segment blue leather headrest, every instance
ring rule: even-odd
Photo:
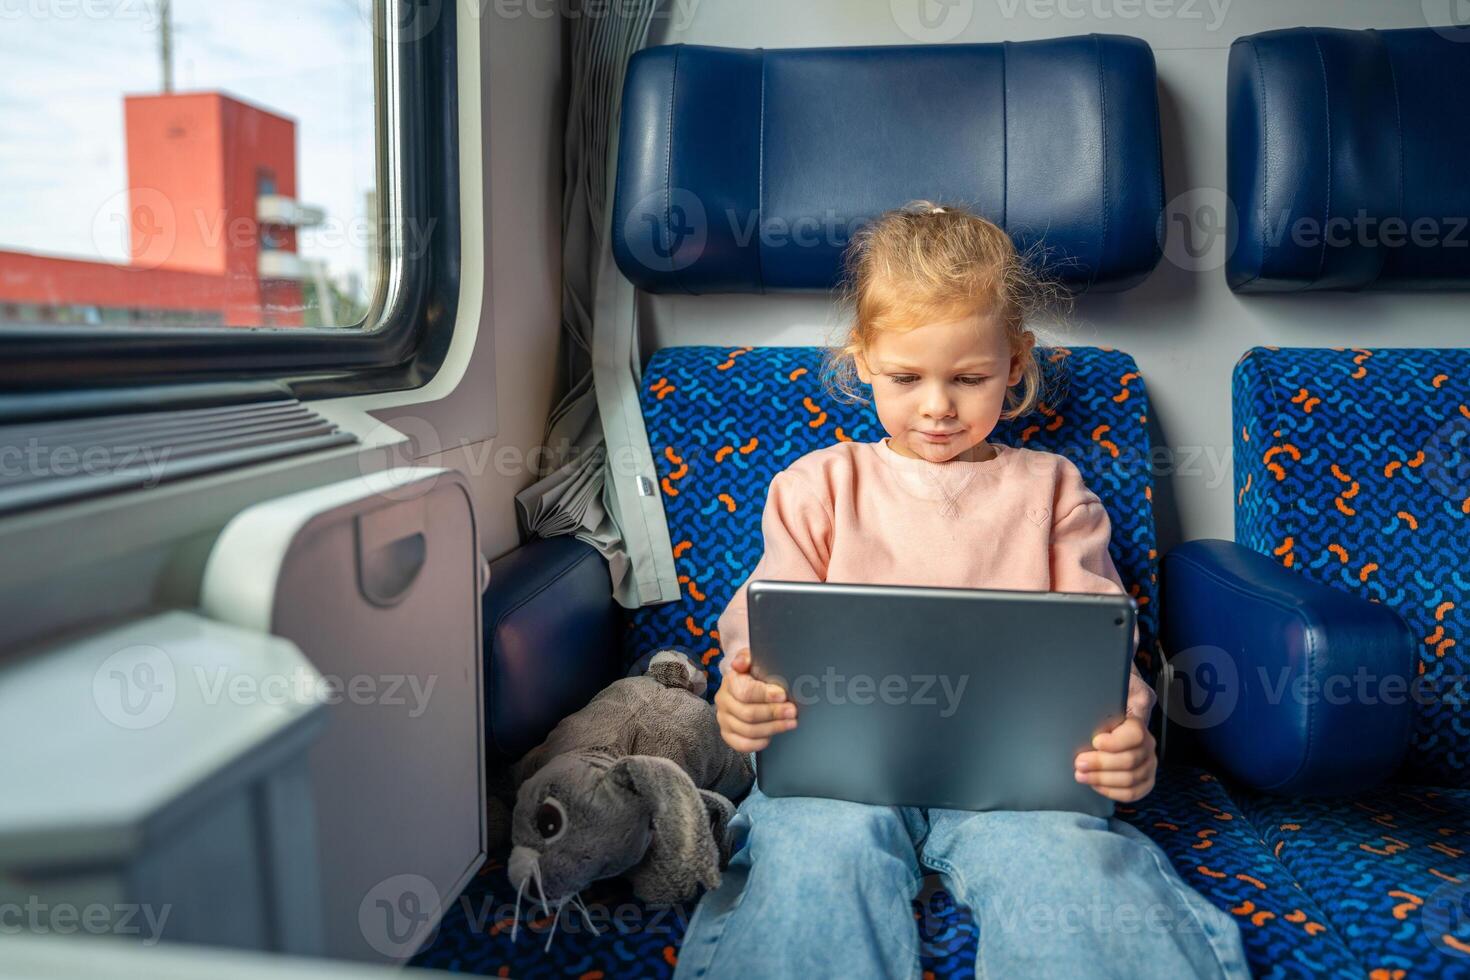
[[[1470,30],[1443,28],[1373,31],[1304,28],[1269,32],[1239,39],[1231,47],[1228,71],[1228,193],[1234,205],[1234,249],[1227,264],[1228,283],[1238,291],[1385,288],[1460,289],[1470,287],[1470,187],[1465,175],[1470,148],[1470,42]]]
[[[1052,274],[1073,288],[1124,289],[1142,280],[1158,261],[1163,194],[1155,64],[1150,48],[1137,38],[1093,36],[1020,43],[750,50],[684,45],[645,48],[630,61],[624,94],[612,234],[617,266],[645,291],[707,293],[829,288],[839,279],[842,253],[853,231],[878,214],[918,198],[968,206],[1006,229],[1023,249],[1041,240]]]

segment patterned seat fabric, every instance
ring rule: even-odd
[[[1470,349],[1254,348],[1237,364],[1234,377],[1237,540],[1312,578],[1394,607],[1421,640],[1416,691],[1376,693],[1415,699],[1415,731],[1400,782],[1345,800],[1285,799],[1237,791],[1234,795],[1279,860],[1311,893],[1371,977],[1470,975],[1470,788],[1470,718],[1464,710],[1470,650],[1460,641],[1469,622],[1470,575],[1463,566],[1470,530]]]
[[[1252,798],[1247,812],[1209,772],[1165,765],[1149,798],[1117,812],[1158,842],[1188,884],[1237,918],[1254,974],[1264,977],[1466,976],[1470,957],[1454,958],[1454,941],[1470,940],[1454,917],[1470,876],[1465,854],[1470,791],[1394,787],[1356,801],[1286,801]],[[817,348],[682,348],[660,350],[644,372],[643,409],[656,457],[684,595],[679,602],[632,611],[622,652],[625,665],[662,644],[685,645],[716,672],[718,615],[760,556],[763,501],[771,476],[804,453],[840,439],[875,441],[884,435],[870,406],[840,403],[822,393]],[[1081,348],[1041,353],[1048,375],[1067,380],[1038,415],[1001,426],[996,439],[1069,455],[1104,502],[1113,521],[1112,556],[1128,589],[1139,600],[1143,649],[1152,649],[1157,613],[1146,394],[1131,357],[1110,350]],[[567,907],[549,952],[543,952],[551,919],[533,914],[514,945],[509,937],[515,894],[505,876],[503,854],[496,856],[449,913],[414,965],[499,976],[669,977],[694,904],[656,909],[635,901],[621,880],[598,882],[583,894],[599,933]],[[913,905],[926,977],[971,977],[978,939],[976,922],[935,875]],[[1259,511],[1272,507],[1251,494],[1278,467],[1322,465],[1317,452],[1299,447],[1261,459],[1241,498]],[[1318,558],[1299,539],[1279,553],[1285,561]],[[1312,393],[1293,402],[1291,391],[1281,400],[1304,415],[1319,410]],[[1409,459],[1402,466],[1424,483],[1426,462]],[[1341,464],[1364,468],[1342,442]],[[1372,443],[1382,449],[1394,436],[1374,433]],[[1306,499],[1306,479],[1291,491]]]
[[[640,398],[660,480],[682,593],[679,601],[631,611],[624,649],[625,666],[662,644],[683,645],[711,668],[710,698],[718,683],[717,619],[762,553],[761,518],[770,478],[803,455],[841,440],[876,442],[885,437],[871,404],[850,404],[823,392],[820,347],[739,348],[688,346],[658,350],[644,370]],[[1111,554],[1124,585],[1139,603],[1140,669],[1150,676],[1148,659],[1157,629],[1157,570],[1147,432],[1148,398],[1133,359],[1124,353],[1102,348],[1038,349],[1037,355],[1054,393],[1033,415],[1000,424],[992,438],[999,442],[1060,453],[1070,458],[1107,508],[1113,527]]]
[[[1224,789],[1212,776],[1196,768],[1163,767],[1155,791],[1137,805],[1119,808],[1119,814],[1159,842],[1186,882],[1237,918],[1253,973],[1270,978],[1323,976],[1363,978],[1366,971],[1314,902],[1269,852]],[[450,908],[431,943],[412,961],[414,966],[529,980],[553,977],[670,978],[694,903],[650,907],[634,898],[619,878],[595,883],[582,894],[593,925],[569,906],[562,910],[549,951],[545,950],[552,919],[524,897],[518,939],[510,939],[515,893],[506,876],[503,855],[497,855]],[[930,874],[913,905],[924,977],[945,980],[972,977],[979,938],[970,910],[958,904],[938,874]]]
[[[1470,570],[1463,559],[1470,548],[1470,349],[1254,348],[1236,365],[1233,387],[1237,541],[1319,581],[1392,605],[1421,639],[1418,689],[1410,694],[1385,690],[1383,696],[1416,697],[1416,726],[1404,776],[1420,782],[1451,786],[1470,785],[1470,713],[1465,710],[1470,643],[1461,641],[1470,625]]]
[[[1223,786],[1208,771],[1184,766],[1161,766],[1154,791],[1136,805],[1118,805],[1117,813],[1159,843],[1186,883],[1237,918],[1251,971],[1258,977],[1329,976],[1363,978],[1365,971],[1321,908],[1262,843],[1260,836]]]
[[[1470,977],[1470,789],[1439,789],[1393,784],[1348,800],[1290,799],[1235,792],[1234,796],[1279,860],[1323,910],[1370,977]]]

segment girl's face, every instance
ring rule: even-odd
[[[991,315],[978,313],[962,319],[926,324],[905,332],[881,331],[865,352],[856,356],[857,373],[862,381],[872,386],[876,410],[895,453],[934,462],[983,461],[993,454],[984,441],[993,430],[1003,412],[1007,388],[1021,381],[1022,356],[1034,343],[1034,336],[1025,332],[1023,352],[1012,353],[1002,324]]]

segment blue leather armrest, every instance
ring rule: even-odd
[[[1348,793],[1380,783],[1398,767],[1409,741],[1414,705],[1411,685],[1416,675],[1415,641],[1404,621],[1391,608],[1316,582],[1248,548],[1224,540],[1200,540],[1183,544],[1166,555],[1162,564],[1162,641],[1176,680],[1169,691],[1168,722],[1192,729],[1204,748],[1233,780],[1257,789],[1286,794],[1321,795]]]
[[[486,745],[489,758],[516,758],[542,741],[558,721],[583,707],[595,694],[618,676],[617,645],[620,609],[614,601],[606,562],[594,548],[567,535],[533,541],[491,563],[491,580],[484,596]]]

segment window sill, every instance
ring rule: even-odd
[[[317,406],[317,410],[357,437],[360,444],[323,450],[183,479],[150,487],[40,508],[0,518],[0,605],[0,656],[61,632],[158,609],[196,606],[204,562],[213,541],[225,524],[244,508],[274,497],[407,464],[413,440],[361,410]]]

